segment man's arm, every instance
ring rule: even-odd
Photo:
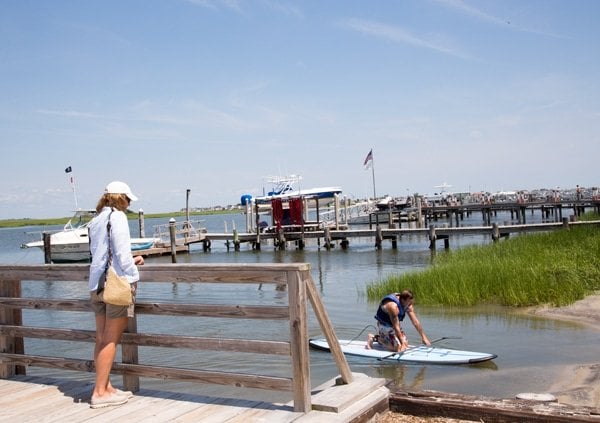
[[[424,332],[419,320],[418,319],[415,311],[414,310],[412,303],[407,309],[407,313],[412,323],[417,331],[421,337],[423,344],[430,346],[431,344],[428,338]]]

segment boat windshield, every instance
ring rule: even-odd
[[[86,227],[96,215],[96,210],[84,210],[78,209],[75,213],[73,217],[64,225],[64,230],[72,230],[78,228]]]

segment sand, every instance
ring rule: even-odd
[[[598,355],[598,363],[575,364],[564,369],[559,380],[552,385],[548,392],[553,394],[560,403],[600,408],[600,354]],[[556,308],[544,307],[531,309],[528,313],[549,318],[575,321],[589,326],[600,331],[600,293],[596,293],[568,306]],[[591,346],[600,350],[600,345]]]
[[[576,364],[565,367],[558,380],[546,391],[555,396],[559,403],[581,406],[600,408],[600,354],[598,355],[598,363]],[[548,318],[574,321],[592,327],[600,332],[600,291],[568,306],[556,308],[548,307],[539,307],[526,310],[527,313]],[[401,422],[420,423],[453,423],[466,422],[461,420],[438,417],[421,417],[405,415],[398,413],[389,412],[373,420],[379,423],[397,423]],[[600,349],[600,344],[592,347]]]

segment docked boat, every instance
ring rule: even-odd
[[[298,175],[290,175],[286,176],[273,176],[264,178],[267,183],[272,185],[268,191],[263,187],[263,195],[254,198],[257,204],[269,203],[274,199],[279,199],[286,200],[297,197],[309,198],[319,200],[332,200],[336,194],[338,195],[342,193],[341,187],[335,186],[303,189],[299,187],[299,183],[303,178]],[[242,197],[242,205],[254,199],[249,194]]]
[[[96,214],[95,210],[78,209],[73,216],[65,225],[62,231],[55,232],[50,235],[50,251],[51,261],[55,263],[78,262],[88,261],[92,258],[89,249],[89,244],[88,227],[92,219]],[[131,247],[132,251],[137,251],[152,248],[159,239],[153,238],[131,238]],[[37,248],[44,249],[44,243],[41,231],[39,234],[42,239],[26,243],[21,246],[23,248]]]

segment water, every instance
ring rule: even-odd
[[[393,380],[396,385],[409,389],[427,389],[499,397],[511,397],[520,392],[545,392],[559,377],[559,373],[568,365],[596,363],[600,336],[598,332],[577,323],[550,320],[526,315],[510,308],[497,306],[456,308],[419,306],[417,297],[417,313],[429,338],[460,337],[439,342],[440,346],[495,353],[499,357],[492,362],[463,366],[405,365],[348,357],[352,371]],[[268,263],[307,262],[311,264],[312,276],[339,338],[367,337],[361,330],[372,323],[376,305],[368,302],[364,293],[367,284],[393,273],[401,273],[428,266],[431,260],[428,239],[416,235],[402,238],[396,251],[386,242],[381,250],[375,250],[373,239],[352,239],[348,251],[338,247],[329,251],[319,249],[315,241],[309,241],[305,250],[297,252],[291,244],[285,252],[263,244],[259,253],[244,244],[240,252],[228,251],[223,242],[213,242],[211,252],[204,253],[200,244],[192,248],[191,254],[178,254],[178,263]],[[167,353],[171,365],[185,367],[288,376],[289,361],[279,357],[163,349],[141,348],[140,359],[152,363],[163,363]],[[240,292],[231,287],[197,284],[146,284],[142,280],[139,297],[141,301],[148,300],[221,303],[229,301],[232,294],[251,304],[286,304],[288,295],[272,286],[246,287]],[[273,339],[273,333],[287,334],[287,323],[249,320],[160,318],[143,315],[138,321],[139,331],[233,337],[243,337],[247,331],[256,339]],[[25,232],[37,231],[41,228],[0,229],[0,262],[7,264],[38,264],[43,262],[43,253],[38,250],[23,250],[18,247],[28,239]],[[207,394],[273,400],[290,400],[288,393],[282,396],[270,391],[253,392],[215,385],[197,385],[147,379],[142,381],[142,387],[183,391],[190,390]],[[25,324],[58,327],[62,324],[93,330],[93,320],[90,314],[27,310],[24,314]],[[52,341],[26,340],[27,352],[49,355],[48,349],[60,351],[68,356],[89,359],[92,353],[92,345]],[[37,284],[24,282],[23,295],[65,294],[86,297],[86,286],[55,283]],[[313,387],[337,375],[335,364],[328,353],[311,351],[311,374]],[[209,232],[223,232],[224,228],[244,230],[245,222],[243,215],[215,215],[202,217]],[[476,243],[483,244],[492,242],[487,236],[471,235],[451,237],[450,249]],[[309,334],[312,338],[322,336],[314,315],[310,309]],[[146,219],[146,235],[150,235],[153,225],[166,223],[168,219]],[[404,325],[410,339],[416,342],[420,338],[408,320]],[[170,256],[147,259],[147,263],[170,263]],[[481,225],[480,216],[472,216],[461,225]],[[28,374],[48,374],[51,370],[31,368]],[[499,224],[510,220],[510,215],[497,215]],[[137,222],[131,222],[132,236],[138,236]],[[89,376],[75,373],[68,376],[82,379]],[[532,224],[535,216],[527,217]]]

